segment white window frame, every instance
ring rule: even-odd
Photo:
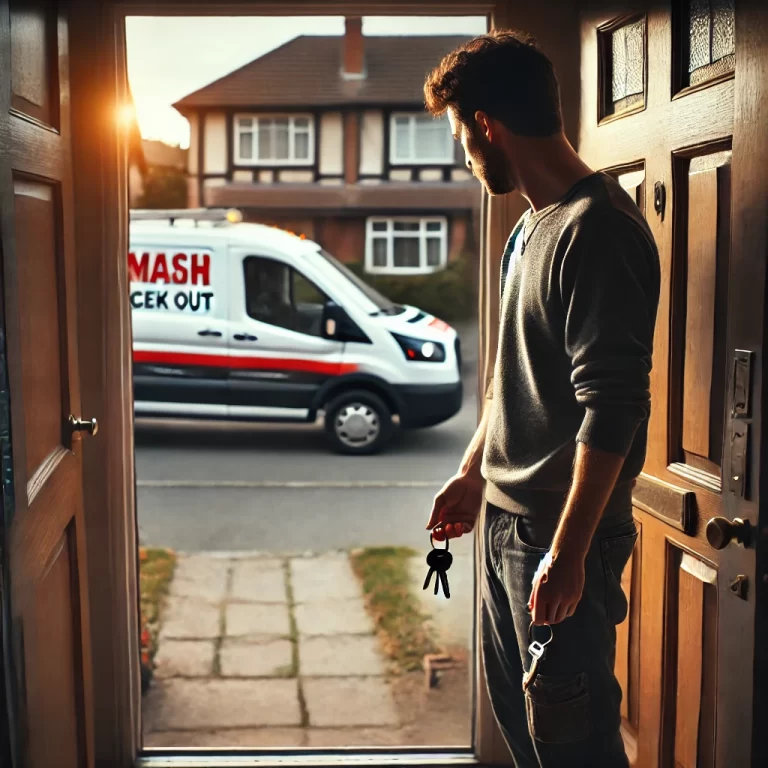
[[[410,275],[429,274],[445,269],[448,259],[448,222],[446,217],[436,216],[421,217],[407,216],[396,216],[392,217],[368,217],[366,224],[365,271],[370,274]],[[399,238],[407,238],[414,239],[418,237],[420,262],[419,267],[395,267],[394,262],[394,241]],[[376,266],[373,262],[374,253],[373,244],[375,239],[387,240],[387,262],[385,266]],[[427,265],[427,239],[440,239],[440,263],[436,266]],[[419,232],[395,232],[394,225],[401,222],[419,223]],[[426,231],[429,223],[438,223],[442,226],[439,232]],[[374,224],[386,224],[386,231],[374,231]]]
[[[260,113],[254,114],[240,113],[234,115],[233,120],[234,164],[241,166],[268,167],[308,167],[314,165],[315,159],[315,119],[313,114],[303,114]],[[289,159],[260,159],[256,157],[244,158],[240,155],[240,133],[249,132],[253,134],[253,150],[258,151],[258,129],[260,120],[273,120],[276,119],[289,119]],[[295,158],[295,143],[296,127],[294,122],[299,119],[305,119],[309,121],[308,137],[309,149],[309,158]],[[254,121],[252,128],[242,129],[240,123],[241,119],[249,119]]]
[[[446,145],[449,149],[445,156],[416,157],[416,127],[417,119],[423,119],[429,117],[426,113],[394,112],[390,115],[389,132],[389,153],[390,165],[397,166],[432,165],[455,165],[455,152],[453,144],[453,138],[450,133],[450,125],[446,117],[437,118],[438,121],[444,122],[450,140]],[[410,127],[409,134],[410,147],[407,159],[397,157],[397,138],[396,122],[397,118],[408,118]]]

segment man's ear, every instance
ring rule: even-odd
[[[482,111],[476,111],[474,116],[477,125],[480,131],[487,141],[492,141],[493,133],[492,121],[486,113]]]

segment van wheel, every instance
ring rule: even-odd
[[[394,429],[390,410],[380,397],[370,392],[362,390],[351,390],[340,395],[325,405],[325,428],[326,434],[334,450],[340,453],[355,455],[370,455],[381,451],[392,437]]]

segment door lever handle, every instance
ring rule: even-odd
[[[98,423],[96,417],[89,420],[78,418],[71,414],[68,420],[70,429],[73,434],[76,432],[85,432],[94,437],[98,432]]]
[[[258,339],[257,337],[249,334],[234,334],[234,339],[238,341],[257,341]]]
[[[198,336],[209,337],[222,337],[222,332],[218,331],[207,329],[198,332]]]

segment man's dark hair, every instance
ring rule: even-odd
[[[435,116],[443,115],[450,106],[454,109],[460,121],[469,126],[473,126],[475,113],[480,110],[505,125],[512,133],[523,136],[540,137],[551,136],[561,130],[562,122],[558,82],[551,62],[530,35],[510,30],[497,30],[470,40],[447,55],[427,78],[424,88],[426,107]]]

